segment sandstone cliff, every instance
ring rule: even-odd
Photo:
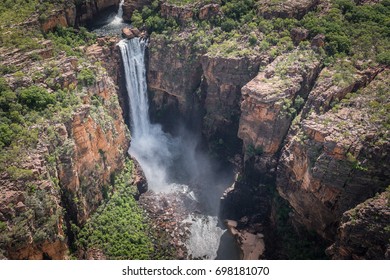
[[[344,213],[341,219],[340,225],[337,232],[336,241],[332,246],[328,248],[326,252],[334,259],[390,259],[390,243],[389,245],[390,231],[389,224],[390,218],[389,189],[388,190],[358,205],[354,208]]]
[[[161,114],[168,113],[173,110],[190,119],[191,113],[195,108],[199,98],[195,93],[200,86],[202,73],[202,67],[199,58],[199,53],[191,46],[187,42],[189,34],[183,33],[177,37],[170,39],[163,36],[152,36],[149,43],[147,76],[148,80],[148,88],[152,95],[152,103],[155,108],[152,110],[158,110]]]
[[[24,70],[25,75],[21,77],[16,74],[9,74],[4,77],[13,91],[17,91],[21,88],[28,88],[35,84],[59,96],[59,102],[65,102],[62,106],[46,115],[47,120],[38,121],[31,129],[39,132],[36,147],[27,147],[21,150],[7,150],[6,155],[17,154],[16,158],[5,158],[7,165],[1,168],[0,222],[1,230],[0,246],[2,253],[6,258],[17,259],[62,259],[67,257],[68,245],[76,226],[82,225],[109,192],[111,176],[122,168],[129,144],[129,134],[122,117],[122,111],[119,105],[117,88],[112,79],[100,64],[92,64],[88,57],[92,53],[87,51],[84,59],[68,56],[63,53],[55,57],[50,50],[51,44],[45,43],[46,48],[36,52],[46,54],[42,61],[34,61],[15,51],[7,54],[5,64],[18,63]],[[88,50],[94,50],[95,60],[97,54],[104,55],[97,45]],[[98,60],[105,61],[102,56]]]
[[[123,19],[126,21],[130,21],[132,15],[135,10],[142,10],[143,7],[151,4],[152,1],[150,0],[126,0],[124,1],[123,10]]]
[[[233,141],[236,137],[238,129],[238,121],[240,114],[239,103],[241,99],[241,88],[257,74],[260,65],[267,64],[269,57],[261,58],[260,56],[238,57],[227,58],[205,54],[201,59],[203,73],[202,88],[205,94],[204,108],[206,112],[203,121],[203,132],[210,141],[222,141],[228,145],[234,145]]]
[[[267,18],[275,17],[290,18],[294,17],[297,18],[301,18],[309,11],[315,8],[321,1],[319,0],[301,0],[297,1],[285,0],[265,0],[263,1],[259,1],[258,10],[260,14]]]
[[[65,1],[62,7],[57,7],[53,10],[48,12],[48,14],[43,16],[41,15],[39,19],[42,31],[46,33],[53,30],[56,26],[68,27],[72,27],[87,24],[85,23],[89,22],[95,17],[102,12],[109,9],[113,9],[116,11],[118,8],[120,0],[89,0],[85,1]]]
[[[389,175],[388,171],[389,153],[388,132],[384,127],[386,123],[382,110],[386,110],[379,104],[388,104],[388,96],[384,93],[388,87],[388,70],[377,76],[366,88],[355,93],[348,95],[340,104],[335,106],[332,110],[320,115],[313,112],[304,120],[291,129],[287,143],[283,150],[278,167],[277,180],[278,191],[292,206],[295,214],[294,218],[326,239],[333,240],[338,223],[344,212],[348,210],[385,189],[389,183]],[[320,82],[316,85],[321,86]]]
[[[267,20],[257,26],[243,23],[244,15],[237,27],[225,17],[235,20],[238,15],[230,11],[226,3],[213,4],[210,14],[221,16],[221,29],[213,29],[216,22],[201,22],[208,17],[203,14],[201,5],[192,10],[186,5],[173,5],[163,0],[160,14],[161,18],[175,18],[179,26],[170,27],[159,35],[151,35],[148,80],[157,113],[179,111],[181,115],[193,116],[188,111],[196,107],[201,118],[203,134],[212,150],[233,161],[240,172],[234,187],[227,191],[222,202],[223,217],[239,221],[240,230],[250,230],[255,234],[263,232],[267,244],[267,236],[275,229],[271,226],[275,210],[273,199],[278,196],[270,190],[276,182],[278,192],[290,204],[283,211],[292,211],[286,218],[297,228],[303,227],[315,232],[329,244],[337,239],[338,244],[349,243],[337,235],[341,217],[350,209],[382,191],[389,184],[388,164],[388,147],[386,121],[388,99],[384,93],[388,87],[385,68],[360,57],[338,59],[329,57],[331,34],[317,34],[310,25],[318,23],[311,14],[286,33],[289,38],[272,39],[281,31],[279,23],[288,25],[299,20],[310,11],[316,10],[315,15],[332,14],[332,4],[328,1],[259,1],[255,7],[258,14],[273,21],[275,32],[268,32],[265,27]],[[343,246],[335,244],[332,253],[334,258],[341,258]],[[226,147],[236,142],[233,154],[226,154]],[[361,253],[350,253],[346,258],[368,257]],[[346,12],[340,7],[340,17]],[[374,1],[356,1],[362,4]],[[240,152],[243,143],[242,154],[231,157]],[[267,182],[269,189],[262,184]],[[319,31],[327,33],[326,28]]]
[[[243,96],[241,104],[241,112],[238,135],[243,141],[247,159],[254,157],[255,161],[255,167],[260,173],[269,175],[275,171],[276,163],[276,157],[290,126],[292,120],[302,107],[304,102],[308,95],[320,70],[321,63],[316,54],[310,50],[297,50],[279,57],[262,71],[252,80],[242,88],[242,92]]]

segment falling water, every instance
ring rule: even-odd
[[[121,0],[120,2],[118,11],[115,17],[111,23],[112,24],[116,25],[122,23],[123,21],[122,16],[123,18],[123,8],[124,0]]]
[[[191,215],[184,222],[191,222],[191,234],[187,243],[187,247],[192,256],[212,259],[217,257],[220,244],[220,239],[225,230],[219,226],[217,217],[219,197],[229,184],[229,176],[224,175],[218,176],[214,173],[212,165],[206,156],[196,151],[197,142],[194,137],[184,134],[179,137],[175,137],[163,131],[160,125],[151,123],[149,117],[149,110],[146,79],[146,74],[144,58],[147,43],[144,39],[135,38],[131,40],[123,40],[118,43],[122,56],[126,79],[126,87],[129,99],[129,107],[131,119],[131,125],[132,139],[129,151],[139,162],[145,174],[150,189],[157,193],[162,192],[182,192],[190,199],[202,205],[205,214],[197,214]],[[195,181],[197,188],[193,191],[188,186],[178,183],[178,174],[188,179],[186,184],[190,184]]]
[[[178,140],[163,132],[160,125],[156,124],[151,124],[148,113],[149,109],[147,92],[146,77],[146,73],[144,59],[146,45],[146,41],[138,38],[130,40],[123,40],[118,44],[122,54],[126,78],[126,87],[130,103],[129,107],[131,114],[131,122],[132,140],[129,152],[133,156],[139,161],[147,178],[149,187],[156,192],[163,191],[168,191],[171,187],[168,181],[168,169],[172,166],[175,155],[177,155]]]
[[[91,28],[95,34],[99,36],[118,35],[120,34],[122,29],[131,25],[129,24],[124,22],[122,16],[123,18],[123,8],[124,0],[121,0],[117,13],[110,13],[109,15],[103,16],[99,19],[94,21],[92,24]]]

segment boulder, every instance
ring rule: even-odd
[[[122,29],[122,33],[123,37],[125,37],[127,39],[132,39],[136,37],[140,37],[141,33],[137,28],[130,28],[126,27]]]
[[[131,39],[135,37],[135,35],[132,31],[131,29],[126,27],[127,28],[123,28],[122,31],[122,36],[126,38],[127,39]]]
[[[317,48],[323,47],[325,44],[325,35],[321,34],[316,35],[312,40],[311,43],[312,48],[316,49]]]
[[[218,4],[209,4],[200,8],[199,14],[198,16],[200,20],[210,19],[211,18],[216,16],[221,15],[220,5]]]
[[[265,250],[264,235],[259,233],[255,234],[249,232],[245,230],[237,230],[238,222],[233,220],[225,220],[225,225],[227,226],[228,230],[234,237],[240,249],[240,258],[244,260],[256,260],[260,259],[263,255]]]
[[[301,28],[295,28],[291,30],[291,35],[292,41],[293,41],[295,45],[299,45],[300,42],[306,39],[307,39],[308,35],[309,35],[309,31],[307,29]]]

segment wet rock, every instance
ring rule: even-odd
[[[229,220],[225,220],[225,225],[227,226],[228,230],[234,237],[239,246],[240,250],[240,259],[247,260],[256,260],[261,259],[263,255],[265,250],[264,235],[260,234],[253,234],[245,230],[237,230],[238,225],[238,221]]]
[[[144,173],[141,167],[138,162],[135,158],[132,158],[134,166],[133,175],[133,182],[137,187],[139,194],[141,194],[145,193],[148,189],[148,184]]]

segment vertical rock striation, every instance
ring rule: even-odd
[[[337,233],[335,243],[326,250],[327,254],[334,259],[390,259],[390,201],[390,190],[388,190],[358,205],[354,208],[344,213],[341,219]]]
[[[241,112],[239,105],[241,98],[241,88],[257,74],[260,66],[268,63],[267,58],[263,59],[255,56],[251,57],[223,57],[206,54],[201,59],[203,74],[203,78],[202,89],[205,93],[204,107],[206,114],[203,120],[203,133],[210,141],[224,141],[225,144],[233,141],[231,140],[236,138],[238,127],[238,120]]]
[[[14,60],[23,65],[26,76],[21,85],[12,74],[5,77],[12,90],[37,84],[51,92],[58,87],[63,89],[63,95],[72,96],[67,108],[47,115],[47,120],[31,128],[40,131],[37,146],[17,153],[22,155],[0,174],[1,193],[0,198],[0,225],[2,231],[0,237],[0,252],[4,257],[14,259],[65,259],[68,254],[68,242],[72,243],[74,225],[79,226],[85,222],[110,191],[111,176],[122,169],[129,144],[128,130],[123,120],[121,107],[119,106],[117,88],[111,78],[103,67],[97,64],[92,64],[88,52],[82,60],[62,53],[56,57],[48,56],[37,62],[22,58],[14,51],[15,59],[12,54],[5,56],[8,64]],[[93,73],[93,80],[84,79],[81,74],[87,69]],[[96,45],[94,55],[96,60],[99,53]],[[34,79],[28,78],[37,73],[41,74]],[[20,175],[12,170],[25,170]]]
[[[279,193],[288,200],[295,213],[295,219],[308,228],[314,230],[325,239],[333,240],[339,222],[344,212],[348,210],[385,189],[390,183],[390,175],[388,171],[390,159],[389,154],[388,130],[384,128],[386,121],[381,104],[388,104],[389,100],[385,93],[388,83],[388,70],[378,75],[367,87],[355,94],[351,94],[337,106],[323,115],[311,114],[297,126],[292,129],[280,158],[277,175],[277,185]]]
[[[244,144],[244,150],[248,159],[254,156],[256,169],[262,174],[273,173],[276,166],[276,154],[281,149],[283,141],[289,129],[291,122],[296,114],[301,108],[311,89],[320,70],[321,63],[316,54],[310,50],[296,50],[291,53],[278,57],[252,80],[242,88],[243,98],[241,104],[241,115],[239,125],[238,137],[242,139]]]

